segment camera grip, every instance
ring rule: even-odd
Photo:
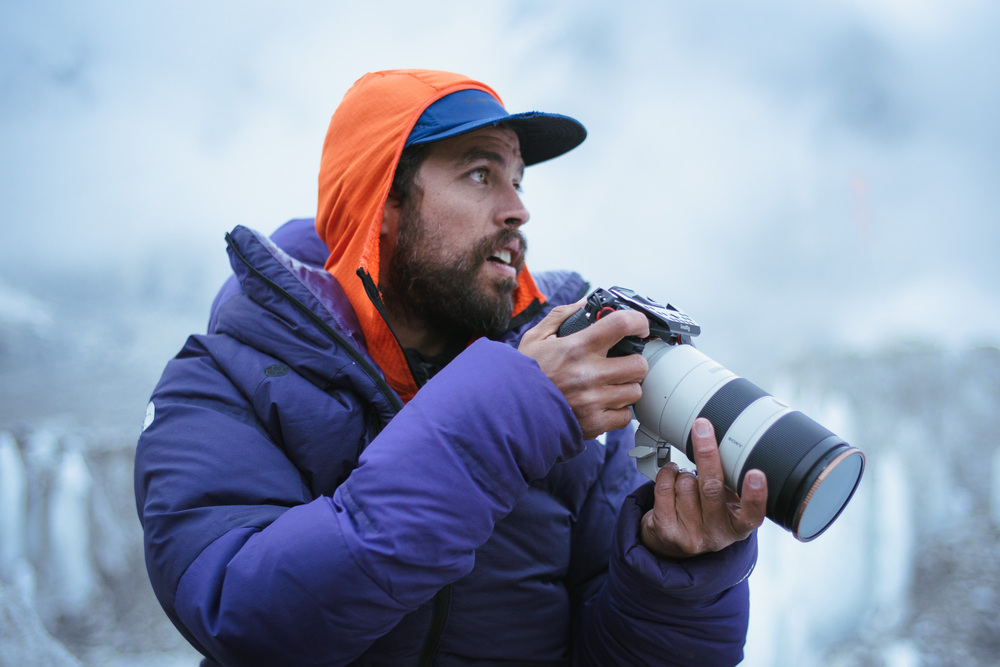
[[[562,323],[558,329],[557,336],[562,337],[578,332],[591,325],[587,310],[584,306]],[[608,357],[626,356],[630,354],[642,354],[644,347],[644,343],[636,337],[628,336],[619,341],[608,352]]]
[[[562,337],[572,334],[587,328],[590,324],[586,308],[582,307],[561,324],[558,329],[557,336]]]

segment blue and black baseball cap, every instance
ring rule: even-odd
[[[482,90],[470,89],[446,95],[429,106],[420,117],[409,135],[405,146],[424,144],[452,137],[485,127],[501,125],[516,132],[519,137],[521,154],[526,167],[562,155],[582,143],[588,133],[580,122],[568,116],[534,111],[510,115],[494,97]]]

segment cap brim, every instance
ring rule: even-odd
[[[585,140],[587,133],[583,125],[571,117],[555,114],[536,112],[527,112],[513,115],[500,122],[503,126],[511,128],[519,135],[521,146],[522,157],[526,166],[536,164],[559,156],[575,148]]]
[[[581,144],[587,136],[586,130],[580,122],[570,117],[558,114],[539,112],[525,112],[471,121],[422,138],[412,144],[423,144],[448,138],[490,126],[502,126],[510,128],[518,134],[522,157],[526,167],[560,156]]]

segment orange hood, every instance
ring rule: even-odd
[[[331,251],[326,267],[343,287],[356,312],[365,336],[368,352],[385,373],[387,381],[406,403],[418,390],[401,347],[366,289],[365,278],[370,277],[370,287],[379,283],[379,243],[383,212],[398,161],[410,132],[425,109],[440,98],[457,91],[471,89],[482,90],[502,102],[496,92],[484,84],[453,73],[428,70],[397,70],[366,74],[347,93],[331,119],[321,158],[316,229]],[[514,316],[536,301],[545,302],[526,267],[519,275],[519,285],[514,295]]]

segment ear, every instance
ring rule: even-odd
[[[381,243],[384,247],[388,239],[390,243],[394,241],[398,228],[398,223],[401,211],[402,204],[395,190],[391,189],[384,205],[382,221],[380,233],[381,239]]]
[[[387,274],[387,268],[395,248],[402,205],[398,197],[394,191],[390,191],[384,205],[380,231],[379,248],[379,272],[380,279]]]

